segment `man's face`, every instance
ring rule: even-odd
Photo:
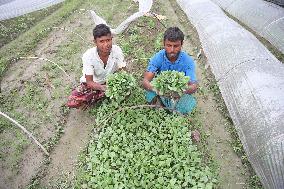
[[[180,40],[176,41],[170,41],[166,39],[164,42],[164,47],[167,54],[167,56],[169,59],[173,59],[177,58],[178,55],[181,50],[182,46],[182,42]]]
[[[110,33],[109,35],[100,37],[95,39],[94,42],[96,43],[98,50],[102,53],[110,53],[112,46],[112,37]]]

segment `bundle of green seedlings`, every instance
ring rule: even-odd
[[[172,97],[176,97],[177,95],[182,96],[183,92],[187,89],[190,78],[183,73],[184,72],[172,71],[163,71],[154,78],[151,83],[155,90],[159,92],[159,95],[163,96]]]
[[[165,110],[142,109],[125,109],[108,118],[108,122],[104,122],[103,128],[96,140],[91,141],[86,159],[87,168],[85,173],[84,180],[81,184],[82,188],[106,189],[115,188],[141,188],[162,189],[166,188],[173,189],[191,188],[210,189],[214,187],[216,181],[211,169],[202,161],[202,156],[196,146],[192,142],[190,137],[189,124],[186,118],[181,117],[176,114],[168,114]]]
[[[107,85],[106,96],[110,98],[111,99],[113,99],[118,102],[121,102],[126,99],[125,98],[129,96],[133,90],[137,87],[137,84],[135,78],[130,74],[124,71],[120,71],[113,74],[111,74],[107,77],[107,81],[106,83]]]

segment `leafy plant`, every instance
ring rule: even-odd
[[[88,150],[89,153],[86,159],[87,166],[85,180],[81,187],[90,188],[172,188],[212,188],[216,181],[213,174],[208,166],[203,165],[201,155],[197,148],[191,141],[189,131],[186,125],[186,119],[173,114],[169,116],[165,111],[139,109],[137,110],[130,109],[119,113],[112,116],[108,126],[103,128],[97,140],[91,141]]]
[[[174,97],[176,93],[179,94],[180,97],[187,88],[187,85],[190,79],[188,76],[184,76],[186,75],[182,72],[174,71],[163,71],[153,79],[151,83],[156,90],[160,92],[159,93],[160,95]]]
[[[136,82],[135,78],[130,74],[124,71],[122,71],[109,75],[107,78],[107,85],[106,96],[119,102],[123,101],[126,97],[130,95],[132,90],[134,90],[137,85]]]

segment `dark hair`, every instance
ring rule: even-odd
[[[104,24],[98,24],[100,25],[95,25],[97,26],[93,29],[93,33],[94,39],[104,36],[106,36],[110,34],[111,34],[110,28],[106,25]]]
[[[173,42],[177,41],[181,41],[181,43],[183,43],[184,37],[184,35],[182,31],[177,27],[170,27],[165,31],[164,36],[164,41],[168,40]]]

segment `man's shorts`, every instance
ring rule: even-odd
[[[170,109],[173,109],[183,114],[190,114],[196,106],[196,100],[193,96],[188,94],[185,94],[181,96],[181,98],[176,102],[174,102],[173,99],[161,96],[159,96],[164,106]],[[158,96],[156,92],[152,91],[146,91],[145,95],[148,103],[151,103],[156,96]]]
[[[79,108],[84,105],[89,105],[93,104],[104,97],[105,95],[105,93],[101,91],[95,90],[90,89],[87,85],[86,83],[82,83],[74,89],[71,93],[71,94],[68,98],[67,104],[66,105],[70,108]]]

